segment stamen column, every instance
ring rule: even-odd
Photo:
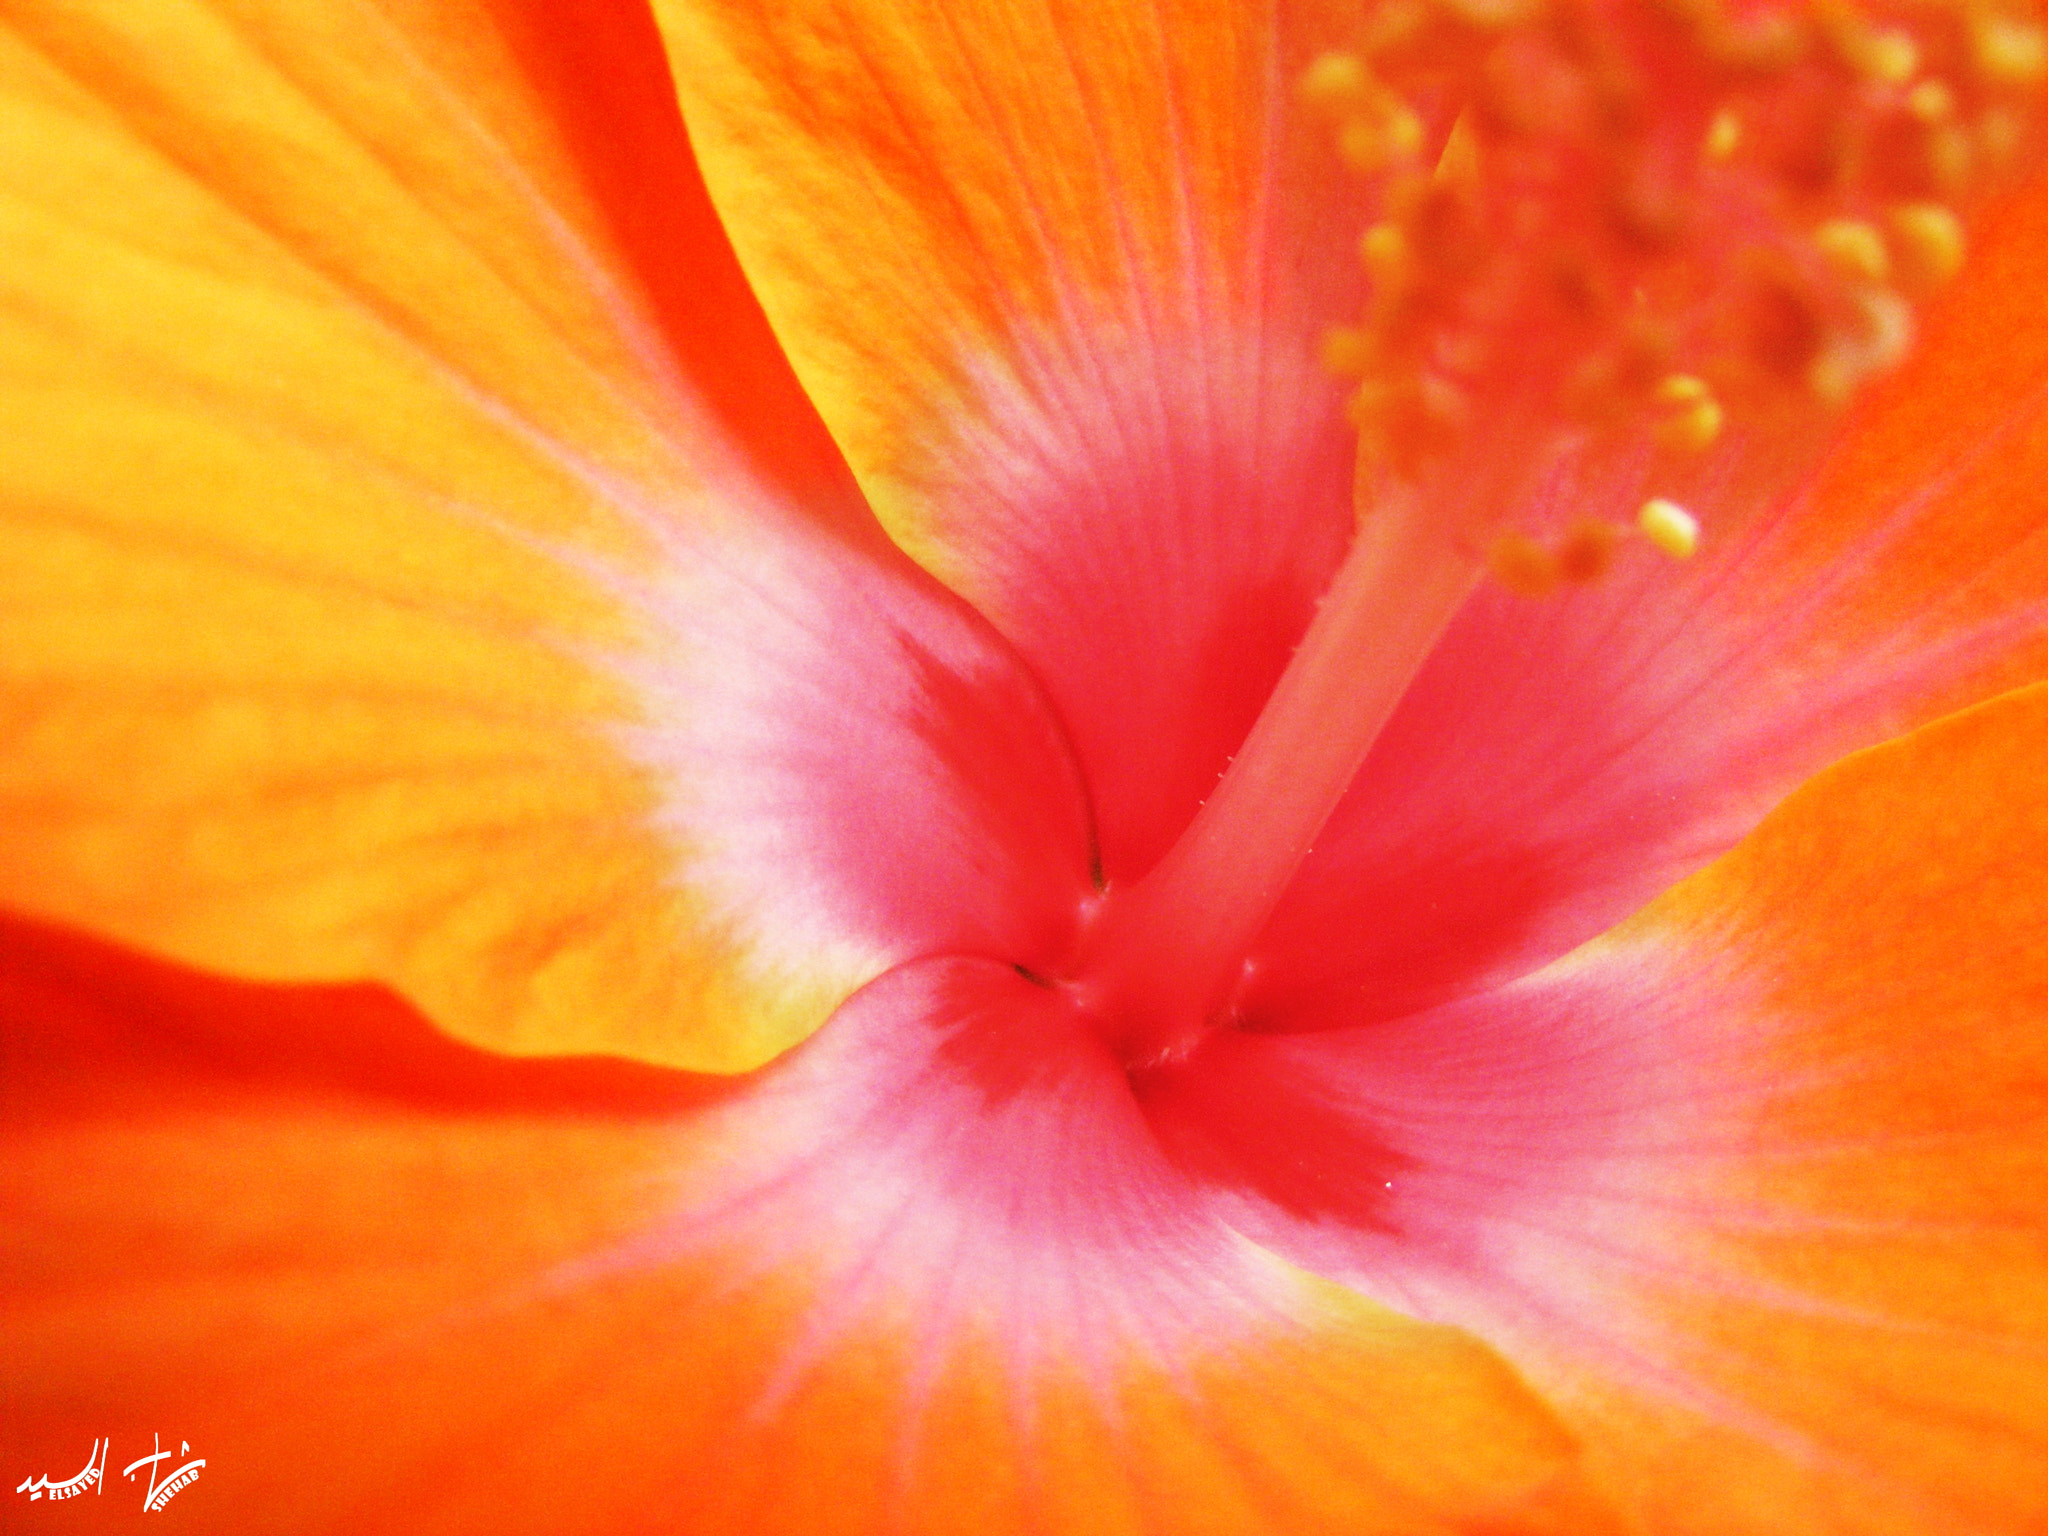
[[[1361,516],[1352,544],[1276,688],[1217,788],[1160,863],[1135,885],[1106,895],[1068,983],[1111,1032],[1112,1044],[1133,1064],[1172,1057],[1214,1027],[1233,1000],[1250,948],[1416,674],[1479,577],[1480,565],[1449,520],[1431,514],[1414,492],[1403,485]]]

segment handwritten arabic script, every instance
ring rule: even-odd
[[[69,1479],[53,1483],[47,1475],[33,1480],[25,1479],[16,1489],[17,1494],[27,1492],[31,1501],[47,1496],[53,1500],[69,1499],[102,1483],[106,1457],[111,1441],[96,1439],[84,1469]]]
[[[150,1466],[150,1483],[144,1506],[146,1512],[160,1512],[174,1495],[195,1480],[206,1464],[203,1458],[188,1461],[159,1483],[157,1464],[171,1457],[172,1453],[162,1448],[158,1439],[158,1448],[153,1455],[140,1458],[124,1469],[124,1477],[132,1479],[136,1471],[145,1466]],[[181,1455],[188,1455],[191,1449],[188,1442],[181,1442]]]
[[[190,1459],[160,1478],[160,1465],[174,1458],[174,1453],[162,1448],[160,1435],[154,1436],[155,1453],[138,1458],[124,1469],[124,1477],[133,1480],[140,1469],[149,1467],[149,1483],[143,1506],[145,1512],[159,1512],[179,1492],[196,1480],[207,1462],[202,1458]],[[111,1440],[96,1439],[88,1462],[81,1472],[61,1482],[52,1482],[47,1475],[22,1481],[14,1491],[27,1494],[31,1502],[46,1496],[53,1500],[67,1499],[92,1489],[105,1493],[104,1475]],[[176,1455],[190,1456],[190,1442],[181,1442],[181,1449]]]

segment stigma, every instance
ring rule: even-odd
[[[1324,337],[1323,365],[1350,383],[1349,414],[1359,433],[1361,510],[1396,484],[1423,489],[1506,586],[1533,593],[1599,577],[1627,538],[1683,559],[1700,539],[1700,524],[1670,491],[1729,434],[1792,434],[1835,415],[1908,353],[1918,307],[1961,267],[1969,208],[2032,157],[2048,70],[2048,29],[2029,0],[1380,0],[1363,13],[1349,47],[1320,56],[1300,76],[1300,97],[1329,124],[1338,158],[1377,191],[1377,212],[1357,241],[1369,288],[1360,314]],[[1529,521],[1530,487],[1565,455],[1628,464],[1643,480],[1635,525]]]

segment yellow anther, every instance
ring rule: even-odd
[[[1681,506],[1665,498],[1652,498],[1644,503],[1637,513],[1637,526],[1647,539],[1662,552],[1674,559],[1688,559],[1697,549],[1699,529],[1697,520]]]
[[[1846,345],[1836,344],[1830,346],[1812,361],[1807,370],[1806,381],[1813,395],[1827,406],[1838,407],[1845,405],[1864,376],[1864,370],[1858,367],[1853,350]]]
[[[1405,157],[1415,154],[1421,147],[1424,135],[1424,124],[1419,115],[1404,105],[1399,105],[1387,114],[1380,126],[1389,148],[1396,156]]]
[[[1976,62],[1982,74],[1999,85],[2030,86],[2048,77],[2048,33],[2040,26],[2022,18],[1996,12],[1984,12],[1975,19],[1973,40]]]
[[[1556,589],[1562,579],[1558,559],[1552,552],[1526,534],[1511,532],[1496,537],[1487,553],[1487,565],[1494,578],[1510,590],[1526,596],[1542,596]]]
[[[1723,108],[1716,113],[1710,123],[1703,144],[1703,151],[1707,158],[1717,161],[1725,161],[1731,158],[1741,143],[1742,125],[1739,115],[1733,109]]]
[[[1919,68],[1920,58],[1919,49],[1911,37],[1901,32],[1878,32],[1868,38],[1861,49],[1857,65],[1866,76],[1885,84],[1900,85],[1912,78]]]
[[[1348,53],[1330,52],[1319,56],[1298,79],[1297,94],[1303,103],[1334,118],[1341,118],[1364,111],[1371,100],[1371,81],[1360,59]]]
[[[1653,433],[1660,444],[1671,449],[1689,452],[1703,451],[1718,438],[1725,421],[1723,409],[1706,384],[1695,376],[1674,374],[1666,377],[1657,390],[1659,400],[1678,409],[1657,424]]]
[[[1925,123],[1933,123],[1945,120],[1953,113],[1955,105],[1954,93],[1946,83],[1938,80],[1926,80],[1915,86],[1906,96],[1906,106],[1913,116]]]
[[[1384,169],[1390,162],[1412,155],[1420,146],[1424,129],[1420,117],[1404,106],[1397,105],[1373,118],[1356,117],[1346,121],[1339,133],[1338,146],[1341,157],[1355,169],[1370,174]]]
[[[1882,282],[1888,276],[1890,263],[1883,238],[1873,226],[1860,220],[1838,219],[1823,224],[1815,233],[1814,240],[1823,257],[1836,272],[1845,277],[1872,282]]]
[[[1589,520],[1580,521],[1565,536],[1555,553],[1559,572],[1566,581],[1585,583],[1601,579],[1611,566],[1620,530],[1605,521]]]
[[[1398,225],[1384,222],[1368,228],[1360,243],[1360,251],[1363,262],[1377,283],[1386,286],[1397,284],[1406,273],[1409,263],[1409,248],[1406,235]]]
[[[1948,280],[1961,268],[1965,247],[1965,235],[1960,219],[1943,204],[1923,202],[1902,205],[1891,209],[1888,219],[1903,278],[1917,286],[1928,289]]]
[[[1909,348],[1913,327],[1912,308],[1898,295],[1886,289],[1872,289],[1858,296],[1859,329],[1833,333],[1808,368],[1806,378],[1812,393],[1826,405],[1843,406],[1864,381],[1897,365]]]
[[[1914,313],[1911,305],[1896,292],[1881,288],[1865,292],[1857,300],[1864,328],[1858,340],[1868,371],[1874,373],[1890,370],[1902,362],[1911,348],[1915,327]]]
[[[1659,402],[1677,408],[1654,428],[1654,435],[1659,443],[1669,448],[1687,451],[1702,451],[1717,438],[1724,424],[1724,411],[1706,383],[1695,376],[1674,374],[1660,381],[1656,393]]]
[[[1325,370],[1338,377],[1358,377],[1365,372],[1372,359],[1372,346],[1367,334],[1355,327],[1335,327],[1325,333],[1320,344],[1320,360]]]
[[[1503,464],[1448,501],[1477,550],[1501,527],[1477,531],[1487,497],[1513,495],[1555,455],[1643,455],[1673,470],[1678,452],[1716,452],[1737,421],[1760,438],[1842,402],[1901,357],[1913,329],[1911,305],[1962,262],[1964,212],[2001,169],[2001,144],[2016,163],[2036,150],[2043,104],[2013,84],[2048,79],[2048,0],[1648,0],[1654,18],[1596,0],[1372,0],[1343,52],[1316,59],[1299,82],[1346,158],[1375,177],[1379,219],[1358,245],[1371,295],[1320,347],[1325,368],[1358,386],[1351,405],[1365,454],[1420,484],[1460,478],[1467,457],[1499,452]],[[1601,566],[1606,536],[1555,526],[1505,538],[1491,557],[1508,584],[1530,591]],[[1691,520],[1661,498],[1644,514],[1643,531],[1673,553],[1692,546]]]
[[[1867,79],[1890,85],[1902,85],[1917,72],[1920,61],[1919,47],[1911,34],[1902,30],[1882,30],[1874,28],[1855,0],[1817,0],[1809,9],[1842,61]]]

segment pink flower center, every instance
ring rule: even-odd
[[[1252,944],[1408,685],[1478,576],[1478,563],[1417,499],[1404,496],[1363,523],[1305,637],[1231,767],[1178,842],[1148,874],[1126,890],[1110,890],[1092,913],[1064,979],[1127,1063],[1140,1064],[1181,1056],[1208,1031],[1230,1021]]]
[[[1326,55],[1304,77],[1303,97],[1333,120],[1342,155],[1380,186],[1380,214],[1360,240],[1373,288],[1357,324],[1331,332],[1325,363],[1356,380],[1358,531],[1304,638],[1229,769],[1177,842],[1142,879],[1103,894],[1055,977],[1127,1065],[1173,1061],[1234,1018],[1259,934],[1389,718],[1483,570],[1530,594],[1602,574],[1625,528],[1582,520],[1560,526],[1534,488],[1560,471],[1639,484],[1638,530],[1669,555],[1689,554],[1698,528],[1667,492],[1734,421],[1747,436],[1801,434],[1904,355],[1914,301],[1957,268],[1963,229],[1950,205],[2015,159],[2048,44],[2029,17],[1976,5],[1870,11],[1840,0],[1738,6],[1695,0],[1646,7],[1556,0],[1462,1],[1371,10],[1354,52]]]

